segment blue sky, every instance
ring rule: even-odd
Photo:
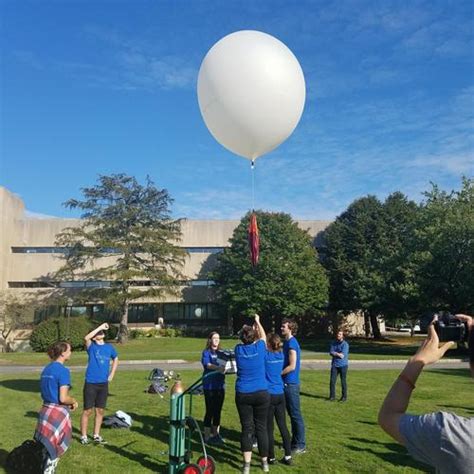
[[[302,118],[293,135],[281,147],[257,161],[255,204],[260,209],[287,212],[301,219],[333,219],[358,197],[372,193],[382,199],[397,189],[419,201],[432,180],[447,190],[459,188],[461,175],[474,176],[474,9],[472,1],[263,1],[146,0],[114,1],[3,1],[0,8],[2,53],[0,183],[23,198],[29,212],[66,217],[74,216],[60,204],[67,199],[80,196],[80,187],[92,185],[99,174],[128,173],[142,180],[147,174],[174,197],[173,215],[191,218],[240,218],[252,205],[249,162],[227,151],[212,138],[201,117],[196,96],[197,76],[202,59],[213,44],[228,33],[244,29],[262,30],[282,40],[298,58],[306,78],[307,100]]]

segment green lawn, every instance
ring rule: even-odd
[[[202,338],[147,338],[145,339],[132,340],[124,345],[117,345],[120,360],[149,360],[182,359],[189,361],[199,361],[206,340]],[[414,338],[401,336],[394,338],[377,341],[360,338],[349,339],[351,349],[350,354],[350,359],[405,359],[415,352],[422,339],[418,337]],[[329,339],[310,339],[300,341],[303,351],[303,359],[329,359],[327,353],[330,341]],[[45,361],[45,355],[40,353],[0,353],[0,364],[44,365]],[[85,351],[78,351],[73,354],[70,365],[82,365],[87,363],[87,357]],[[237,339],[224,339],[221,344],[225,348],[233,348],[237,342]],[[457,351],[451,350],[447,356],[458,357],[461,355]]]
[[[425,468],[411,459],[403,449],[382,432],[376,423],[377,412],[382,400],[398,371],[349,371],[349,401],[345,404],[326,402],[328,379],[328,372],[304,371],[302,375],[302,405],[307,429],[308,453],[297,458],[295,467],[271,466],[271,472],[340,473],[358,472],[365,473],[408,472],[426,472]],[[59,464],[58,473],[118,473],[166,472],[169,400],[145,393],[147,371],[119,371],[111,387],[108,413],[120,409],[129,413],[135,421],[131,430],[102,430],[109,444],[104,446],[81,446],[78,441],[79,412],[73,415],[74,442]],[[0,460],[2,465],[8,451],[32,435],[40,402],[38,391],[38,374],[0,374],[0,397],[3,409],[0,414]],[[417,413],[443,409],[455,411],[459,414],[473,416],[472,383],[467,370],[435,370],[423,373],[419,380],[410,412]],[[240,427],[234,401],[233,376],[229,376],[227,397],[224,407],[222,432],[227,441],[225,447],[209,449],[217,461],[218,473],[238,472],[241,461],[239,446]],[[73,373],[73,394],[81,399],[83,373]],[[204,401],[202,397],[193,397],[193,416],[202,419]],[[185,371],[181,374],[186,385],[192,383],[201,373],[194,371]],[[256,458],[254,458],[255,473],[259,471]]]

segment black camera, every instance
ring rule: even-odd
[[[452,313],[444,312],[433,315],[433,320],[437,315],[437,321],[434,322],[434,326],[439,338],[440,342],[452,341],[459,342],[467,341],[468,332],[467,324],[459,320]]]

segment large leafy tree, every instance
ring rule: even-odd
[[[379,250],[384,241],[384,211],[382,203],[375,196],[368,196],[354,201],[327,229],[325,233],[324,246],[322,250],[322,261],[328,272],[330,284],[330,306],[334,311],[353,312],[362,311],[366,320],[366,331],[370,320],[374,338],[380,338],[380,332],[377,317],[380,313],[382,303],[380,299],[381,289],[384,285],[383,265],[381,265]]]
[[[411,320],[413,326],[415,321],[423,310],[423,305],[420,287],[417,280],[418,270],[417,261],[412,256],[416,245],[414,239],[420,208],[415,202],[410,200],[400,192],[395,192],[389,196],[383,204],[383,218],[381,224],[383,232],[377,247],[377,260],[382,278],[382,283],[379,287],[379,293],[380,311],[386,320],[401,321]]]
[[[474,180],[465,178],[459,191],[448,192],[440,190],[438,186],[432,184],[432,189],[425,194],[426,199],[422,206],[416,231],[415,240],[416,245],[411,259],[417,263],[417,280],[422,293],[425,297],[425,305],[434,309],[447,309],[453,312],[474,312]]]
[[[316,312],[327,305],[328,291],[328,282],[324,269],[319,262],[317,253],[312,244],[310,235],[304,230],[300,229],[288,214],[280,213],[256,212],[260,234],[260,258],[258,264],[253,268],[250,260],[247,231],[250,216],[246,215],[234,231],[229,247],[219,256],[217,265],[212,275],[217,284],[218,294],[222,303],[226,305],[233,317],[259,312],[265,324],[273,326],[280,316],[297,317]]]
[[[120,173],[109,176],[100,176],[96,185],[82,189],[84,200],[70,199],[64,204],[67,208],[80,210],[82,220],[79,226],[67,228],[56,237],[56,245],[68,249],[63,255],[64,264],[53,278],[57,280],[91,280],[104,282],[103,287],[84,290],[82,296],[87,299],[102,300],[107,307],[121,312],[119,340],[124,343],[128,337],[128,314],[130,302],[148,296],[158,297],[165,292],[176,291],[182,277],[180,273],[186,252],[177,246],[181,236],[180,221],[172,218],[170,214],[171,198],[166,190],[157,188],[149,177],[143,186],[134,178]]]

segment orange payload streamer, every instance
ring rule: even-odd
[[[248,231],[248,237],[250,252],[250,256],[253,268],[257,265],[259,257],[259,234],[257,222],[257,218],[255,213],[251,213],[250,220]]]

